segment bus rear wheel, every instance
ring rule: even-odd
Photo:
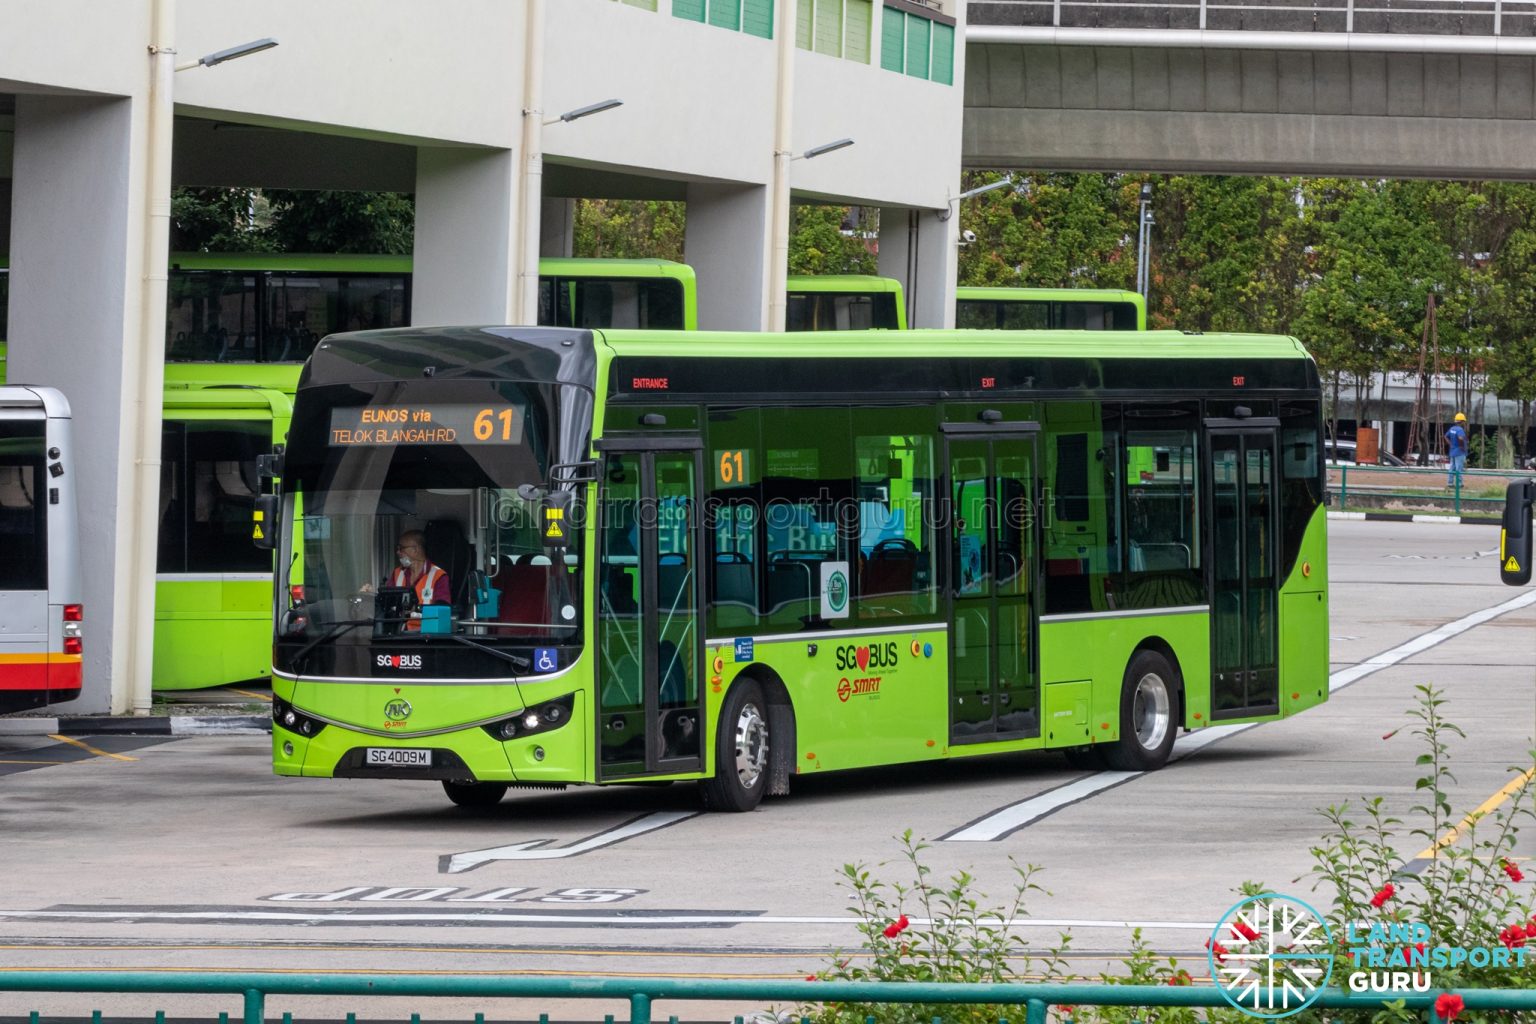
[[[1103,746],[1103,755],[1110,768],[1126,771],[1150,771],[1161,767],[1168,761],[1176,736],[1178,723],[1175,718],[1180,680],[1176,671],[1161,653],[1142,649],[1131,659],[1123,680],[1120,708],[1120,733],[1117,742]]]
[[[492,807],[499,803],[509,788],[507,784],[493,783],[459,782],[451,780],[442,780],[443,788],[450,801],[460,807],[480,809]]]
[[[701,800],[708,810],[743,812],[752,810],[759,804],[767,789],[770,767],[770,742],[767,709],[761,686],[754,680],[739,680],[728,693],[717,731],[716,769],[715,776],[700,783]]]

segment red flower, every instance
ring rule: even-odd
[[[1520,882],[1524,880],[1524,874],[1518,866],[1507,859],[1503,859],[1501,863],[1502,871],[1514,882]]]
[[[901,914],[895,921],[888,925],[883,931],[884,936],[888,938],[894,938],[909,927],[910,922],[905,914]]]
[[[1186,970],[1180,969],[1177,973],[1171,976],[1166,980],[1166,984],[1172,986],[1187,986],[1193,984],[1193,979]]]
[[[1072,1018],[1075,1014],[1075,1006],[1067,1005],[1059,1005],[1057,1008],[1059,1015],[1068,1019]]]
[[[1442,1020],[1448,1022],[1453,1021],[1465,1008],[1464,1000],[1461,996],[1449,993],[1443,993],[1436,999],[1435,1006],[1436,1015]]]
[[[805,981],[813,981],[818,980],[818,975],[814,974],[810,974],[805,977]]]
[[[1524,929],[1524,932],[1527,937],[1536,937],[1536,919],[1534,919],[1526,925]]]
[[[1373,896],[1370,902],[1373,907],[1379,909],[1385,904],[1385,902],[1393,897],[1395,893],[1395,888],[1391,883],[1387,883]]]
[[[1234,934],[1239,937],[1250,942],[1257,941],[1260,937],[1259,933],[1247,923],[1240,920],[1235,920],[1229,926]]]
[[[1517,923],[1504,928],[1499,934],[1500,941],[1510,949],[1525,945],[1527,937],[1525,927]]]
[[[1215,961],[1219,964],[1224,964],[1228,950],[1218,942],[1214,942],[1209,939],[1205,942],[1205,946],[1212,954]]]

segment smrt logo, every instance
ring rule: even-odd
[[[851,681],[846,677],[842,677],[838,683],[837,692],[839,701],[845,703],[853,696],[877,694],[881,684],[881,677],[862,678]]]
[[[417,670],[421,668],[421,654],[401,655],[395,655],[381,654],[376,656],[376,664],[380,667],[387,668]]]

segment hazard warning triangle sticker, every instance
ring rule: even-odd
[[[1519,564],[1514,556],[1510,556],[1503,567],[1504,571],[1510,573],[1519,573],[1521,570]]]

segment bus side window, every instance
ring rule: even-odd
[[[937,583],[934,570],[934,534],[936,489],[933,454],[933,412],[918,408],[875,408],[854,410],[856,483],[859,518],[856,612],[860,620],[931,616],[937,607]]]
[[[715,408],[708,413],[704,479],[710,499],[705,503],[706,527],[709,544],[705,565],[709,627],[713,634],[752,630],[758,623],[764,571],[762,552],[764,533],[759,472],[761,464],[761,415],[757,409]]]

